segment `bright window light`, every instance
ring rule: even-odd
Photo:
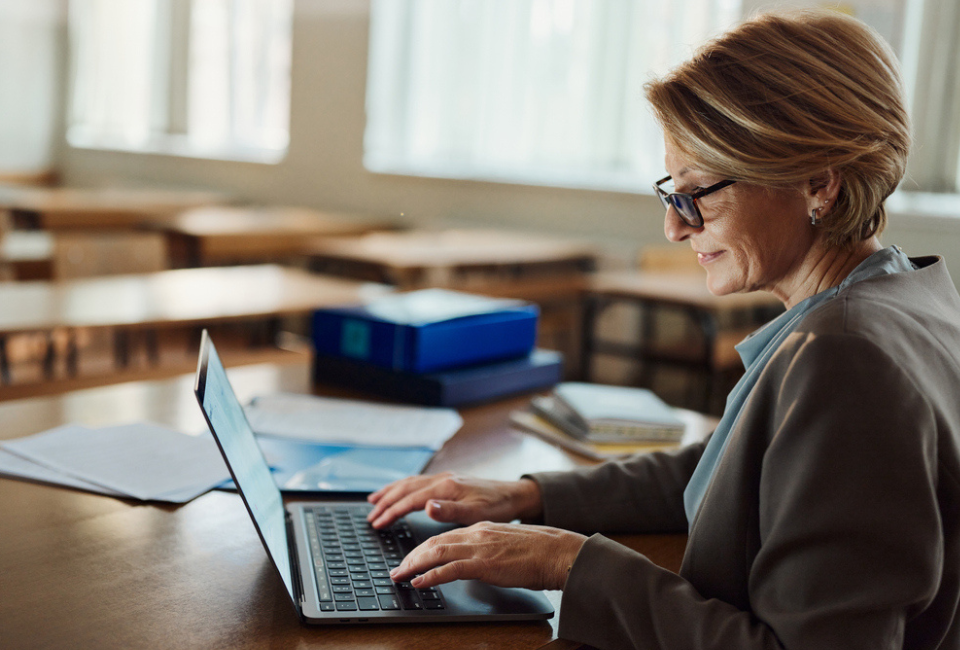
[[[73,146],[276,163],[284,157],[289,139],[292,0],[71,0],[69,19],[71,42],[71,95],[69,113],[68,140]]]
[[[364,162],[370,170],[389,173],[633,190],[659,173],[663,165],[662,137],[644,100],[642,85],[651,75],[665,70],[690,55],[694,46],[737,21],[741,11],[739,0],[686,0],[625,2],[621,0],[514,0],[505,3],[480,0],[373,0],[372,7]]]

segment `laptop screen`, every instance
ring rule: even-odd
[[[265,547],[295,604],[297,600],[294,592],[284,508],[281,496],[233,389],[208,333],[204,329],[195,387],[195,393],[239,491]]]

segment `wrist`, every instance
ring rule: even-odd
[[[565,589],[567,581],[582,547],[587,540],[587,537],[578,533],[567,531],[562,531],[563,537],[563,541],[556,553],[556,560],[555,577],[554,582],[551,588],[561,590]]]
[[[541,519],[543,510],[542,503],[542,497],[539,485],[531,479],[527,478],[523,478],[516,482],[516,488],[513,495],[516,517],[522,520],[532,520]]]

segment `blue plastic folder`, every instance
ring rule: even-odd
[[[539,310],[536,305],[520,301],[500,299],[439,289],[427,289],[383,297],[366,305],[321,309],[315,313],[313,330],[316,348],[319,353],[359,360],[381,367],[403,372],[425,373],[528,355],[534,348]]]
[[[399,448],[361,447],[312,443],[269,436],[257,436],[257,441],[269,464],[275,481],[282,492],[372,492],[395,480],[420,473],[435,453],[428,448]],[[219,486],[224,489],[236,489],[231,480]]]

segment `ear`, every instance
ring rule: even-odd
[[[830,168],[810,179],[805,192],[808,213],[819,208],[821,216],[829,212],[837,200],[841,183],[841,176],[837,170]]]

